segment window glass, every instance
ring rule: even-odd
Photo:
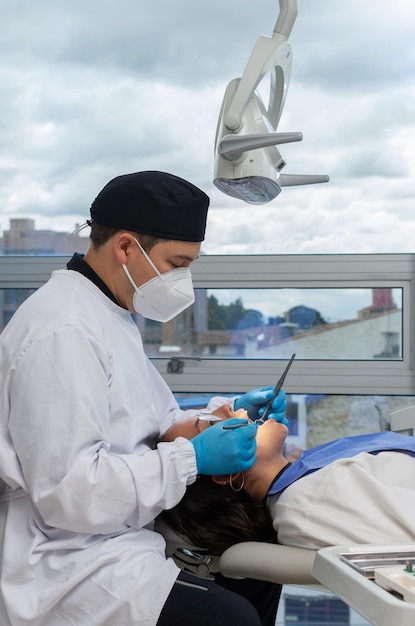
[[[295,624],[299,626],[363,626],[370,624],[339,598],[330,593],[326,592],[323,587],[318,591],[303,587],[284,585],[283,590],[278,608],[277,618],[275,626],[284,626],[288,624]]]
[[[389,396],[310,394],[287,394],[287,407],[286,416],[289,422],[289,434],[287,438],[285,453],[289,460],[296,460],[302,451],[341,437],[364,434],[383,430],[392,418],[393,428],[405,434],[413,434],[406,428],[408,424],[406,417],[398,420],[396,412],[409,407],[415,406],[415,396]],[[206,407],[209,400],[215,394],[177,393],[175,397],[180,407],[184,409],[200,409]],[[217,393],[221,396],[228,396],[230,400],[241,393],[236,392],[229,394]],[[413,416],[408,419],[415,429],[415,410]]]
[[[395,288],[354,289],[233,289],[219,290],[195,289],[195,304],[170,322],[162,324],[136,316],[136,321],[141,331],[147,355],[153,358],[183,356],[200,358],[245,359],[287,359],[294,351],[296,359],[355,360],[402,360],[402,290]],[[0,326],[4,327],[15,310],[33,289],[0,289]]]
[[[0,289],[0,333],[6,325],[22,302],[33,293],[34,293],[35,289],[16,289],[12,288],[10,289]]]
[[[391,360],[402,359],[402,290],[398,288],[370,288],[335,289],[197,289],[195,305],[166,325],[140,319],[138,322],[142,331],[147,353],[152,356],[194,356],[204,358],[272,359],[287,358],[295,351],[297,359],[372,360]]]
[[[73,252],[86,253],[89,243],[89,229],[80,232],[79,234],[74,231],[70,232],[59,232],[54,230],[46,229],[41,230],[36,228],[34,219],[24,218],[10,218],[8,228],[4,229],[0,238],[0,254],[7,256],[17,255],[44,256],[73,254]]]

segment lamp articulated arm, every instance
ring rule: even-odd
[[[236,79],[231,80],[226,89],[221,108],[216,132],[215,145],[214,184],[225,194],[241,199],[250,204],[263,204],[275,198],[280,192],[282,187],[329,181],[326,175],[279,175],[286,163],[276,146],[285,143],[302,141],[302,132],[276,133],[285,102],[291,73],[292,59],[292,49],[287,40],[290,34],[297,16],[297,0],[279,0],[280,11],[272,37],[261,36],[255,45],[242,76]],[[268,102],[264,102],[257,89],[267,75],[270,80]]]

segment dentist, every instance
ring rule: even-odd
[[[163,172],[151,171],[118,176],[106,185],[91,205],[91,244],[85,256],[75,254],[65,270],[54,271],[49,281],[21,305],[0,336],[0,541],[1,563],[0,586],[0,621],[3,626],[145,626],[262,624],[254,604],[212,581],[203,582],[181,573],[171,559],[166,559],[164,539],[153,530],[154,519],[162,510],[174,507],[199,474],[228,474],[248,469],[254,463],[256,424],[225,431],[220,422],[188,441],[184,439],[153,445],[153,441],[184,415],[169,389],[144,353],[141,337],[131,312],[165,323],[193,303],[194,297],[189,265],[198,257],[205,230],[209,200],[201,190],[185,180]],[[239,401],[254,416],[260,414],[272,394],[272,387],[248,392]],[[282,421],[286,400],[282,391],[275,400],[270,417]],[[213,397],[207,408],[213,411],[227,400]]]

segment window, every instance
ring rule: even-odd
[[[370,394],[410,396],[414,394],[414,375],[410,357],[415,339],[410,311],[414,309],[414,288],[413,255],[276,255],[227,257],[217,256],[203,256],[191,267],[198,296],[194,307],[168,324],[149,323],[140,317],[137,321],[144,335],[147,353],[175,393],[239,393],[256,386],[273,385],[283,370],[284,363],[294,351],[297,355],[285,384],[286,392],[297,394]],[[45,282],[55,268],[65,266],[67,259],[63,257],[13,258],[0,257],[0,287],[3,291],[3,323],[10,316],[12,303],[19,304],[22,297]],[[252,311],[257,300],[260,315],[253,315],[253,324],[263,315],[263,325],[233,330],[209,330],[207,304],[211,295],[218,299],[219,292],[227,296],[226,303],[241,300],[244,309]],[[291,314],[290,333],[281,338],[278,321],[269,314],[273,309]],[[350,316],[349,301],[353,301],[354,319],[336,321],[333,310],[346,310],[345,319]],[[265,301],[268,309],[259,309]],[[341,337],[337,342],[326,338]]]
[[[288,358],[294,351],[297,359],[368,360],[380,359],[389,360],[402,358],[402,289],[384,287],[346,288],[300,288],[238,289],[195,289],[195,305],[168,324],[158,324],[143,320],[139,321],[144,341],[152,356],[179,355],[207,358],[282,359]]]

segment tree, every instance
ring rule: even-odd
[[[233,302],[228,305],[220,304],[215,296],[211,295],[208,299],[208,330],[226,330],[245,329],[263,325],[263,315],[259,311],[252,309],[245,309],[241,298],[238,298]]]

